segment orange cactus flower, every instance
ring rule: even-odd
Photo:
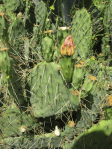
[[[75,49],[76,47],[74,45],[73,39],[71,35],[70,35],[64,40],[66,41],[62,44],[61,49],[60,51],[61,55],[69,55],[70,56],[74,54],[75,53]]]
[[[108,102],[111,107],[112,105],[112,95],[111,95],[107,98],[108,100]]]
[[[74,121],[69,121],[68,124],[68,126],[72,128],[72,126],[73,128],[75,124]]]

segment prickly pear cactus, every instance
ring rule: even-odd
[[[4,5],[5,3],[5,8],[8,10],[6,11],[11,10],[13,12],[14,12],[21,6],[22,8],[23,2],[22,0],[12,0],[14,1],[8,0],[3,0]]]
[[[16,17],[10,28],[10,39],[12,42],[16,39],[20,37],[26,36],[25,35],[25,30],[23,22],[20,18],[21,17],[17,17],[17,19]]]
[[[46,61],[40,63],[36,66],[34,68],[30,73],[30,74],[27,80],[30,87],[29,93],[30,91],[31,93],[30,102],[31,102],[33,109],[33,110],[35,117],[43,117],[52,116],[52,115],[61,113],[67,110],[72,108],[77,109],[77,107],[79,103],[78,99],[76,100],[71,104],[71,99],[70,101],[71,95],[70,90],[68,89],[63,81],[62,77],[59,72],[58,64],[53,63],[55,62],[47,63]],[[66,107],[65,105],[66,102]]]
[[[27,145],[27,147],[31,148],[33,145],[33,148],[36,148],[38,146],[42,148],[46,148],[46,146],[50,148],[54,147],[57,148],[61,147],[61,148],[65,147],[64,143],[60,140],[64,140],[62,141],[66,142],[66,140],[65,136],[67,136],[67,138],[71,138],[73,135],[72,136],[74,129],[74,123],[73,121],[69,121],[67,125],[66,124],[65,129],[62,133],[56,125],[55,130],[50,133],[38,135],[34,135],[34,137],[32,136],[27,136],[26,138],[26,133],[27,135],[29,134],[25,132],[29,129],[30,129],[30,125],[29,127],[27,127],[23,125],[20,126],[19,129],[21,132],[25,134],[24,137],[24,139],[22,139],[22,136],[18,137],[15,137],[15,140],[14,137],[9,137],[1,139],[1,143],[5,142],[3,143],[7,144],[12,143],[14,147],[17,147],[15,148],[22,146],[20,147],[25,147],[23,146]],[[16,142],[20,142],[22,144],[14,143]],[[67,143],[66,147],[69,148],[69,146]],[[29,116],[29,119],[26,120],[31,120]],[[41,143],[41,140],[45,140],[43,141]],[[38,127],[38,123],[36,126]],[[30,139],[32,138],[33,140]],[[31,122],[30,123],[31,125]]]
[[[0,68],[1,68],[4,75],[3,81],[5,82],[3,83],[6,83],[8,78],[11,76],[12,72],[12,67],[11,69],[12,64],[12,60],[9,55],[8,52],[9,48],[5,47],[3,48],[1,48],[0,51]]]
[[[75,48],[72,36],[70,34],[65,40],[65,41],[62,45],[60,51],[60,53],[62,56],[60,61],[63,75],[66,81],[66,82],[70,82],[72,78],[73,72],[73,58],[72,60],[73,55],[75,52]]]
[[[31,129],[32,127],[32,123],[34,128],[35,126],[37,127],[39,126],[38,123],[37,124],[33,118],[30,118],[32,117],[28,114],[24,113],[21,113],[20,109],[17,107],[15,103],[13,103],[11,104],[7,107],[6,112],[5,110],[2,114],[2,119],[0,121],[0,128],[3,134],[3,137],[9,137],[13,136],[20,135],[24,132],[25,132]],[[22,114],[22,116],[20,115]]]
[[[96,6],[99,11],[103,11],[106,5],[110,0],[92,0],[93,4]]]
[[[104,12],[104,17],[103,22],[105,29],[105,35],[102,39],[102,46],[101,51],[104,55],[108,55],[108,58],[111,58],[110,53],[111,55],[112,50],[111,49],[111,45],[109,45],[109,43],[112,39],[112,34],[111,33],[112,29],[111,25],[112,26],[111,20],[112,22],[112,16],[111,18],[112,14],[111,8],[112,6],[112,1],[110,1],[110,2],[106,7],[105,11]],[[111,62],[108,62],[108,66],[110,63]]]
[[[46,20],[46,15],[47,9],[44,2],[42,1],[38,3],[35,8],[35,13],[36,21],[37,25],[39,22],[40,28],[41,31],[44,26],[43,25],[45,24],[44,20]]]
[[[68,37],[69,34],[70,36],[70,31],[69,27],[58,27],[57,34],[57,40],[58,44],[57,45],[60,50],[62,44],[67,37]]]
[[[2,10],[0,13],[0,38],[1,42],[0,45],[1,47],[2,42],[3,43],[7,43],[9,41],[8,32],[8,26],[9,26],[7,21],[5,17],[5,14]]]
[[[12,23],[10,27],[9,35],[10,43],[11,46],[15,48],[11,48],[10,51],[10,55],[12,51],[13,54],[14,52],[16,56],[19,55],[21,54],[19,53],[23,53],[21,51],[22,47],[21,46],[24,42],[23,43],[26,31],[23,23],[23,22],[20,17],[16,17]]]
[[[94,37],[101,36],[96,33],[92,33],[92,29],[95,26],[91,22],[92,18],[92,14],[84,8],[79,8],[74,17],[70,27],[61,27],[56,18],[56,26],[51,31],[51,21],[49,18],[48,9],[43,1],[37,3],[34,10],[31,6],[33,2],[29,1],[20,1],[15,4],[15,1],[12,2],[5,0],[5,5],[0,8],[5,15],[4,17],[9,26],[7,31],[7,35],[9,38],[9,42],[5,41],[0,42],[2,47],[0,59],[0,121],[0,148],[39,148],[59,148],[59,147],[68,149],[75,148],[111,148],[111,139],[107,135],[111,137],[111,129],[110,127],[111,119],[112,93],[112,86],[110,89],[109,87],[112,81],[112,67],[104,65],[104,60],[99,53],[95,55],[93,53],[97,46],[96,45]],[[104,10],[104,24],[105,28],[103,32],[111,35],[111,26],[109,26],[107,19],[111,24],[111,18],[110,6]],[[31,21],[30,13],[34,14],[34,18],[36,18],[36,24],[34,24],[32,33],[26,29],[31,27],[26,26],[27,21]],[[25,6],[21,12],[18,10],[22,9],[23,5],[19,6],[19,2],[23,2]],[[108,99],[109,107],[103,108]],[[102,142],[104,142],[107,141],[107,146],[102,146]],[[2,49],[8,47],[8,51]],[[11,9],[10,6],[9,2],[13,5]],[[100,123],[101,119],[104,123]],[[13,2],[15,5],[15,11],[14,8]],[[57,23],[59,28],[57,30]],[[102,114],[103,118],[99,116]],[[31,22],[31,23],[33,27],[33,22]],[[82,141],[82,135],[84,139]],[[106,12],[108,13],[106,17]]]
[[[104,108],[104,112],[105,120],[111,120],[112,118],[112,106],[109,107],[105,106]]]
[[[94,149],[95,147],[101,149],[106,149],[104,148],[110,149],[112,147],[112,143],[111,139],[112,135],[112,124],[111,126],[112,120],[103,120],[101,121],[97,124],[93,126],[88,130],[77,137],[76,141],[73,142],[75,142],[73,146],[73,148],[80,149],[80,148],[84,148],[89,149],[89,148]]]
[[[0,6],[0,12],[4,12],[5,14],[6,10],[6,9],[2,3]]]
[[[53,40],[51,38],[47,37],[45,37],[42,41],[42,47],[44,51],[43,54],[44,52],[44,57],[46,61],[47,62],[51,62],[53,57],[54,52],[54,48],[55,44]]]
[[[100,106],[98,106],[102,100],[104,98],[105,98],[106,93],[108,84],[108,82],[105,78],[104,80],[106,73],[108,72],[108,69],[106,70],[107,72],[104,71],[100,71],[105,67],[101,65],[95,64],[94,62],[94,66],[92,69],[90,63],[91,65],[91,58],[89,62],[88,58],[86,61],[88,61],[88,64],[86,64],[86,62],[82,61],[78,62],[80,63],[75,65],[76,68],[74,70],[72,85],[73,87],[73,92],[72,92],[75,97],[80,98],[82,104],[80,105],[85,105],[83,106],[87,108],[85,109],[81,108],[81,116],[79,121],[77,122],[76,127],[79,133],[79,130],[81,130],[80,134],[81,133],[83,132],[83,128],[86,129],[90,128],[90,127],[92,124],[96,119],[98,115],[98,113]],[[78,77],[78,73],[76,76],[76,70],[80,72],[81,73],[82,71],[82,76],[84,77]],[[76,81],[78,83],[80,83],[77,85],[76,85]],[[108,75],[108,79],[110,76],[111,75]],[[86,99],[88,101],[85,101],[85,97]],[[77,79],[78,81],[75,80]],[[75,88],[75,84],[76,86]],[[103,88],[102,86],[103,84]]]
[[[91,45],[92,29],[90,15],[87,11],[86,9],[82,8],[83,9],[79,9],[76,13],[73,18],[73,23],[71,33],[72,36],[74,41],[74,45],[77,47],[74,55],[73,58],[75,58],[79,55],[81,58],[86,59],[90,54],[91,56]]]

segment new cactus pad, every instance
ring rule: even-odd
[[[46,60],[46,62],[51,62],[53,58],[54,50],[54,44],[55,46],[54,42],[51,38],[47,37],[45,37],[42,42],[42,46],[44,51],[44,56]]]

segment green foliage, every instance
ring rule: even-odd
[[[69,149],[74,148],[84,148],[84,143],[86,148],[111,148],[111,143],[111,105],[109,105],[111,101],[107,103],[107,96],[112,94],[112,88],[108,87],[112,80],[111,47],[111,1],[97,1],[93,0],[93,6],[95,6],[93,12],[88,9],[90,8],[85,9],[86,1],[81,0],[78,7],[75,3],[75,9],[71,8],[71,14],[73,18],[70,27],[60,25],[59,20],[61,19],[57,15],[54,24],[51,18],[53,8],[55,10],[55,2],[48,7],[49,1],[47,0],[45,4],[42,0],[34,7],[33,2],[28,0],[24,2],[22,0],[18,1],[3,0],[4,4],[0,6],[0,27],[0,67],[1,71],[0,78],[0,107],[1,112],[0,119],[0,129],[1,133],[0,138],[0,147],[6,147],[10,145],[11,148],[43,148],[47,147],[52,148],[60,147]],[[65,40],[70,34],[73,38],[75,51],[74,55],[63,55],[60,51],[61,47]],[[94,16],[94,10],[96,11],[96,7],[99,10],[98,15]],[[107,144],[103,144],[104,141],[107,140]],[[51,13],[47,13],[49,9]],[[107,55],[108,60],[105,59]]]

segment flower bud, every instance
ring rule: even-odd
[[[71,35],[70,35],[64,40],[66,41],[62,44],[61,49],[60,51],[61,55],[66,55],[70,56],[74,54],[75,53],[75,49],[76,47],[74,45],[73,39]]]

